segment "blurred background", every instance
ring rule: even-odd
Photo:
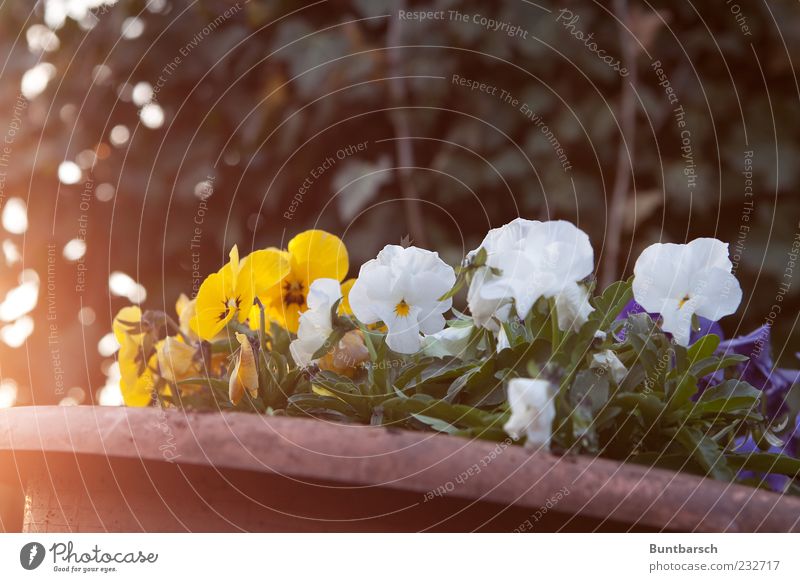
[[[793,63],[800,58],[800,6],[795,0],[713,2],[529,2],[322,0],[317,2],[192,0],[8,0],[0,5],[0,245],[0,407],[33,404],[119,403],[111,321],[118,308],[130,303],[171,312],[179,293],[193,294],[204,276],[220,267],[234,242],[245,251],[286,242],[303,229],[323,228],[342,236],[351,254],[351,276],[386,244],[410,243],[439,251],[453,265],[480,243],[487,230],[517,217],[569,219],[588,232],[594,244],[600,281],[629,276],[638,253],[653,241],[680,242],[703,235],[727,240],[745,296],[740,313],[723,321],[727,335],[746,333],[765,322],[773,325],[775,356],[784,366],[797,367],[800,281],[792,281],[800,231],[800,142],[799,87]]]

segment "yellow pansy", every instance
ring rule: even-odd
[[[196,352],[194,347],[184,342],[179,337],[169,336],[156,344],[157,359],[161,376],[168,381],[174,383],[189,378],[198,376],[201,371],[201,363],[195,358]]]
[[[300,313],[307,309],[306,301],[309,288],[313,281],[320,278],[331,278],[341,282],[349,271],[349,262],[347,250],[341,240],[334,235],[321,230],[309,230],[295,236],[288,244],[288,251],[271,250],[278,253],[288,266],[286,274],[275,284],[267,288],[257,268],[253,268],[261,290],[257,294],[264,306],[269,319],[275,321],[290,332],[297,333]],[[254,308],[251,312],[250,322],[252,327],[258,327],[260,314],[258,309]]]
[[[117,356],[120,369],[120,388],[124,402],[128,406],[141,407],[149,405],[152,399],[154,380],[150,368],[144,364],[146,335],[125,324],[140,324],[142,313],[138,306],[130,306],[121,309],[113,321],[112,328],[115,337],[120,346]]]
[[[178,319],[180,331],[186,337],[191,340],[197,340],[199,336],[192,330],[191,321],[194,317],[196,313],[196,299],[191,299],[186,295],[181,293],[176,302],[175,309]]]
[[[350,290],[357,279],[351,278],[341,284],[341,288],[342,300],[339,306],[338,310],[339,314],[348,315],[353,315],[352,309],[350,308],[349,298]]]
[[[237,314],[240,322],[245,320],[250,306],[253,300],[252,278],[239,259],[238,249],[235,244],[230,253],[230,261],[217,272],[210,275],[205,279],[199,288],[195,303],[195,312],[190,319],[190,328],[202,339],[210,339],[216,336]]]
[[[235,336],[240,345],[240,350],[230,377],[229,384],[229,398],[233,404],[237,404],[243,396],[246,389],[253,398],[257,397],[259,382],[255,354],[249,340],[246,335],[236,332]]]
[[[257,251],[240,261],[237,247],[235,244],[230,253],[230,262],[217,272],[207,277],[201,285],[194,303],[194,314],[190,315],[191,328],[201,339],[210,340],[220,333],[236,315],[241,324],[249,317],[255,295],[264,290],[272,288],[289,274],[290,268],[288,256],[277,249],[266,249]],[[185,309],[192,309],[189,304]]]

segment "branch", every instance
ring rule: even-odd
[[[396,156],[399,168],[395,168],[396,176],[404,203],[404,209],[410,235],[418,246],[427,247],[427,239],[423,223],[421,206],[415,191],[411,177],[412,169],[415,165],[414,154],[410,136],[407,112],[401,109],[396,109],[389,114],[395,135]],[[401,24],[399,18],[392,18],[387,33],[389,79],[390,94],[395,107],[401,107],[408,102],[408,94],[401,63],[401,50],[392,48],[401,45]],[[405,0],[398,0],[397,10],[404,10],[406,5]]]
[[[623,81],[620,99],[621,137],[619,144],[615,180],[609,212],[608,235],[605,258],[600,278],[601,290],[619,278],[617,270],[624,224],[627,198],[634,166],[634,150],[636,119],[636,102],[634,89],[637,81],[636,58],[636,47],[630,33],[630,14],[627,0],[614,0],[614,11],[620,21],[623,62],[630,75],[628,82]]]

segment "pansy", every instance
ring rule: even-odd
[[[361,267],[359,275],[350,292],[349,301],[354,314],[362,323],[370,324],[382,321],[388,328],[386,339],[388,347],[396,352],[408,354],[419,351],[421,343],[420,332],[427,334],[435,333],[443,329],[445,324],[443,313],[451,308],[452,299],[440,300],[454,285],[456,277],[452,268],[441,260],[437,253],[414,247],[387,245],[378,255],[376,259],[370,260]]]
[[[241,324],[247,319],[253,302],[254,295],[252,271],[249,264],[240,260],[237,246],[235,244],[230,253],[230,261],[217,272],[210,275],[204,280],[198,291],[195,304],[195,314],[191,317],[190,328],[202,339],[209,340],[216,337],[235,316]]]
[[[604,350],[604,351],[594,354],[589,368],[595,369],[599,369],[609,373],[616,384],[618,384],[624,379],[628,372],[625,366],[613,350]]]
[[[467,295],[467,302],[476,326],[489,328],[495,331],[499,330],[499,323],[507,321],[511,311],[515,288],[516,265],[511,261],[519,261],[520,273],[532,267],[525,257],[524,248],[527,235],[534,221],[518,218],[504,226],[490,230],[478,248],[468,253],[466,263],[473,263],[482,248],[486,254],[485,264],[479,266],[472,277]],[[500,271],[501,263],[507,268],[505,272]]]
[[[697,315],[714,322],[735,312],[741,302],[742,292],[736,277],[732,273],[732,264],[728,257],[728,245],[716,239],[700,238],[686,244],[656,243],[645,249],[637,260],[634,270],[633,292],[635,300],[647,311],[661,315],[663,330],[672,334],[678,344],[685,346],[690,342],[693,316]]]
[[[459,325],[447,327],[433,334],[424,335],[422,342],[422,349],[425,355],[433,357],[445,358],[446,357],[457,357],[461,359],[466,359],[465,356],[470,345],[470,339],[474,330],[474,325]]]
[[[508,400],[512,414],[502,428],[515,440],[520,439],[523,435],[527,437],[526,445],[549,447],[552,431],[552,424],[556,414],[554,399],[554,388],[548,381],[537,379],[513,378],[508,383]]]
[[[258,372],[255,353],[249,339],[246,335],[236,332],[235,337],[241,347],[236,357],[234,366],[229,379],[229,397],[231,402],[235,405],[240,401],[244,394],[245,390],[254,398],[257,396],[259,383]]]
[[[519,318],[524,319],[538,299],[543,297],[555,300],[560,330],[579,329],[593,310],[588,300],[588,290],[580,283],[594,271],[594,256],[592,247],[587,234],[566,220],[542,222],[517,219],[503,227],[490,231],[481,246],[486,252],[485,266],[480,266],[470,285],[468,304],[477,323],[485,326],[493,317],[502,321],[507,320],[509,305],[511,300]],[[478,251],[473,251],[468,258],[478,257]]]
[[[192,328],[191,322],[196,313],[196,298],[191,299],[182,292],[176,301],[175,310],[178,317],[180,331],[185,337],[191,341],[195,341],[199,338]]]
[[[120,369],[120,389],[126,406],[140,407],[149,405],[152,399],[154,383],[153,375],[150,368],[144,360],[146,352],[146,343],[148,336],[135,328],[141,324],[142,312],[138,306],[129,306],[121,309],[113,320],[112,327],[115,338],[120,346],[117,356]]]
[[[737,374],[740,378],[764,392],[767,403],[767,412],[772,416],[779,414],[783,409],[784,400],[790,388],[795,384],[800,382],[800,370],[778,368],[773,361],[771,343],[771,327],[765,324],[749,334],[721,342],[717,350],[719,355],[738,354],[750,359],[737,365]],[[707,380],[709,384],[724,380],[723,375],[719,372]]]
[[[790,421],[787,433],[783,438],[784,446],[770,446],[766,451],[762,451],[751,435],[737,439],[735,443],[735,453],[740,454],[755,454],[763,452],[775,454],[785,454],[796,458],[800,457],[800,414],[794,421]],[[754,479],[764,483],[774,491],[784,493],[792,478],[785,475],[774,473],[757,473],[752,471],[742,470],[737,477],[741,479]]]
[[[163,378],[172,383],[188,378],[197,376],[201,371],[201,364],[196,357],[196,351],[194,347],[186,343],[177,337],[169,336],[156,344],[156,351],[160,374]]]
[[[255,262],[253,268],[257,295],[265,307],[267,316],[292,333],[298,332],[300,314],[308,308],[307,300],[311,285],[315,280],[323,278],[333,279],[340,282],[344,279],[349,269],[349,260],[346,248],[340,239],[334,235],[321,230],[309,230],[295,236],[288,244],[288,251],[269,249],[254,252],[250,255]],[[251,310],[250,327],[257,327],[260,315],[257,307]]]

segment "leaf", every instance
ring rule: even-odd
[[[702,360],[712,356],[720,344],[720,337],[715,334],[709,334],[702,337],[689,347],[687,353],[690,367]]]
[[[448,389],[445,400],[452,403],[459,395],[463,391],[469,394],[473,395],[477,393],[481,395],[487,395],[500,384],[494,376],[495,368],[495,362],[494,358],[489,358],[482,364],[473,368],[466,373],[454,380]],[[478,402],[470,402],[474,406],[479,405]]]
[[[733,481],[735,477],[720,446],[712,439],[701,431],[692,427],[684,426],[675,434],[676,438],[709,475],[724,481]]]
[[[332,349],[337,345],[340,340],[344,337],[346,330],[336,327],[333,330],[320,347],[316,350],[312,356],[312,360],[316,360],[323,357]]]
[[[695,377],[702,378],[718,371],[738,364],[749,360],[748,356],[742,356],[738,355],[729,355],[723,358],[713,356],[703,359],[691,366],[691,372]]]
[[[727,412],[757,410],[759,401],[762,395],[761,391],[746,382],[739,380],[729,380],[710,388],[706,389],[699,397],[692,412],[697,414]]]
[[[449,434],[456,434],[461,430],[445,421],[432,417],[416,413],[412,413],[411,416],[417,420],[439,432],[443,432]]]
[[[583,370],[576,375],[574,380],[570,389],[570,399],[573,406],[578,407],[582,407],[589,411],[592,416],[604,408],[608,402],[609,394],[609,382],[607,376],[598,374],[593,370]]]
[[[786,455],[770,453],[763,453],[737,454],[730,454],[726,455],[726,459],[731,466],[740,470],[747,470],[762,473],[768,473],[785,475],[796,478],[800,478],[800,460]]]
[[[460,268],[455,282],[452,288],[443,295],[437,299],[440,301],[444,301],[453,297],[459,292],[464,285],[466,281],[466,270]]]
[[[692,374],[684,373],[674,390],[668,395],[667,406],[667,411],[672,412],[689,402],[691,399],[699,390],[696,377]]]
[[[358,412],[347,403],[335,397],[319,395],[313,394],[295,394],[289,398],[287,406],[287,413],[292,414],[311,415],[316,416],[328,414],[332,416],[343,418],[354,421],[358,419]]]
[[[599,321],[598,329],[606,329],[610,324],[620,313],[625,306],[633,297],[632,286],[633,279],[632,277],[625,281],[621,281],[613,283],[606,288],[600,296],[594,298],[593,303],[596,310],[591,314],[590,319]]]
[[[420,414],[445,421],[456,426],[473,427],[485,427],[496,423],[496,416],[470,406],[452,404],[445,401],[429,398],[420,398],[416,396],[408,399],[392,398],[383,402],[384,410],[398,413],[404,413],[409,416],[416,414]]]

